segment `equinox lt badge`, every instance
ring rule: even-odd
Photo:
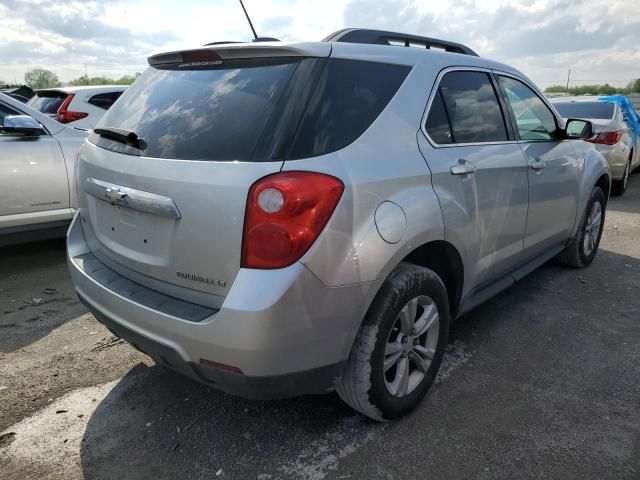
[[[224,280],[220,280],[202,276],[196,274],[188,273],[177,271],[176,273],[178,277],[189,280],[207,284],[212,285],[218,286],[225,287],[227,282]]]

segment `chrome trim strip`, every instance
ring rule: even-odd
[[[181,215],[174,201],[169,197],[113,184],[92,178],[87,178],[85,185],[85,192],[100,200],[122,207],[177,219],[181,219]]]

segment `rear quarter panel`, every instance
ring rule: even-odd
[[[416,136],[429,92],[437,71],[432,65],[418,64],[413,69],[391,102],[365,133],[353,143],[340,151],[318,157],[285,162],[283,170],[307,170],[330,174],[339,178],[345,183],[345,191],[333,215],[321,236],[301,260],[328,287],[370,282],[385,278],[399,262],[413,250],[426,242],[443,239],[444,232],[440,207],[431,185],[430,172],[418,149]],[[384,201],[391,201],[402,209],[397,220],[399,241],[392,243],[385,241],[379,233],[375,220],[376,209]]]

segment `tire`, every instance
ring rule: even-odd
[[[450,312],[446,288],[440,278],[431,270],[412,264],[403,262],[387,278],[374,300],[359,331],[342,374],[336,383],[336,390],[341,399],[357,411],[377,421],[389,420],[403,416],[415,408],[424,397],[433,382],[440,367],[448,339]],[[412,312],[413,304],[415,309],[413,330],[407,320]],[[396,363],[385,371],[385,360],[390,366],[398,354]],[[425,328],[425,333],[418,335]]]
[[[630,171],[631,157],[627,163],[623,174],[623,178],[620,180],[612,182],[611,193],[612,196],[620,196],[624,194],[627,188]]]
[[[606,198],[603,190],[599,187],[595,187],[592,192],[588,201],[579,226],[574,237],[571,240],[566,248],[557,258],[564,265],[576,268],[583,268],[589,265],[594,259],[598,249],[603,230],[606,211]],[[601,212],[600,221],[597,227],[597,231],[594,231],[592,216],[597,203]],[[590,239],[586,236],[589,235]]]

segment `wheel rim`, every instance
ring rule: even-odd
[[[600,202],[596,201],[593,205],[590,213],[587,219],[587,224],[585,228],[585,233],[583,243],[584,254],[588,256],[595,250],[602,223],[602,208]]]
[[[435,303],[429,296],[417,296],[408,302],[400,311],[389,334],[385,348],[384,362],[383,366],[385,385],[389,393],[395,397],[403,397],[414,391],[423,380],[435,354],[439,335],[439,313]]]

